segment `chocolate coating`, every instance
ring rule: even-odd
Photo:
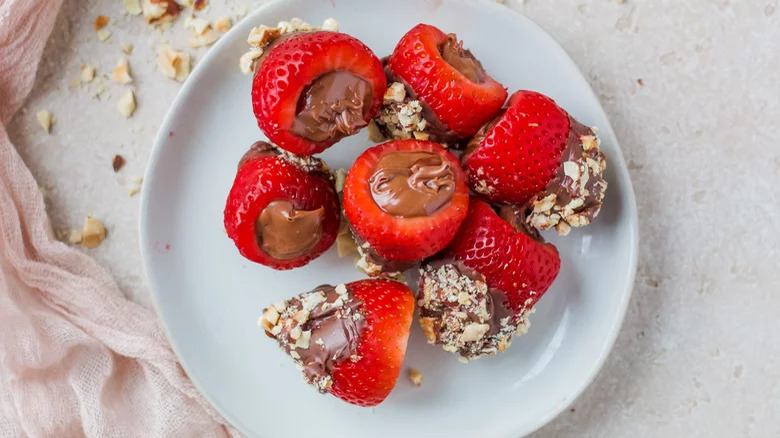
[[[358,76],[346,70],[336,70],[321,75],[305,88],[299,99],[295,118],[289,131],[312,142],[331,141],[337,141],[344,137],[355,134],[362,128],[368,125],[368,120],[364,115],[370,106],[373,98],[373,88],[370,83]]]
[[[422,114],[427,123],[425,133],[429,134],[429,140],[440,143],[444,143],[452,147],[458,147],[465,141],[443,123],[428,104],[422,99],[417,94],[412,88],[411,85],[402,78],[394,73],[386,64],[387,58],[382,59],[385,66],[385,74],[389,84],[396,82],[403,84],[406,91],[406,101],[411,101],[418,100],[422,109]]]
[[[562,164],[557,170],[555,177],[549,182],[544,193],[555,193],[557,196],[557,202],[562,205],[568,204],[576,196],[572,196],[578,191],[586,192],[584,210],[590,211],[592,207],[601,205],[601,199],[598,198],[599,191],[595,189],[596,184],[604,179],[594,178],[589,178],[585,185],[579,190],[574,187],[575,181],[570,178],[566,177]],[[566,147],[561,156],[561,163],[582,160],[587,153],[583,151],[581,136],[587,136],[594,135],[593,130],[587,126],[570,117],[571,127]]]
[[[527,208],[515,205],[504,205],[499,208],[498,214],[501,218],[515,229],[515,231],[523,233],[540,243],[544,242],[538,230],[530,226],[527,222],[527,218],[528,212]]]
[[[255,158],[263,156],[279,156],[280,152],[274,146],[267,142],[263,141],[257,141],[251,145],[249,150],[243,155],[238,164],[238,168],[240,168],[248,161]]]
[[[304,255],[317,245],[322,237],[322,223],[324,216],[324,207],[309,211],[296,209],[289,200],[276,200],[268,204],[262,211],[256,221],[256,232],[258,243],[264,252],[277,260],[290,260]]]
[[[455,34],[450,33],[442,44],[438,48],[441,55],[445,62],[457,70],[471,81],[477,83],[481,83],[485,81],[486,74],[484,69],[481,64],[470,51],[463,48],[463,42],[458,40]]]
[[[384,211],[394,216],[407,218],[431,216],[449,204],[455,191],[455,177],[449,164],[442,159],[438,154],[422,151],[420,152],[390,152],[381,157],[377,163],[369,180],[370,191],[375,202]]]

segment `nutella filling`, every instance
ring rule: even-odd
[[[331,306],[340,296],[332,286],[326,285],[314,289],[325,293],[326,301],[315,306],[309,314],[309,319],[301,327],[302,331],[311,331],[310,341],[307,349],[298,348],[294,350],[299,354],[305,375],[311,380],[330,374],[335,364],[345,361],[355,354],[361,334],[366,325],[365,318],[354,318],[363,302],[358,300],[349,300],[339,307]]]
[[[481,64],[470,51],[463,48],[463,42],[458,40],[455,34],[449,33],[442,44],[438,48],[443,60],[458,71],[472,82],[481,83],[485,82],[485,71]]]
[[[344,137],[355,134],[369,122],[364,115],[373,100],[373,89],[370,83],[356,75],[346,70],[334,70],[318,77],[304,89],[299,99],[291,132],[312,142],[331,141],[337,141]]]
[[[382,210],[393,216],[407,218],[431,216],[449,204],[455,191],[455,177],[449,164],[438,155],[431,152],[391,152],[384,155],[377,163],[369,180],[369,186],[373,199]]]
[[[264,252],[277,260],[288,260],[297,258],[309,252],[322,239],[322,222],[325,210],[321,207],[310,211],[296,209],[290,201],[284,200],[278,200],[270,203],[263,209],[256,221],[256,234],[258,243]]]

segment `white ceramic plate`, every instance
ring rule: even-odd
[[[231,423],[249,436],[268,438],[291,436],[344,437],[518,437],[536,430],[568,406],[593,379],[612,346],[622,322],[631,291],[636,264],[637,223],[634,197],[625,163],[604,111],[576,66],[554,40],[532,22],[505,7],[488,1],[429,1],[409,0],[367,3],[362,0],[280,0],[260,8],[230,31],[202,60],[184,86],[162,126],[145,179],[141,212],[141,250],[157,309],[182,364],[201,391]],[[464,365],[438,347],[427,346],[417,322],[413,324],[405,366],[419,369],[426,376],[422,388],[413,387],[403,373],[392,395],[381,405],[372,409],[355,407],[329,396],[322,396],[305,384],[289,358],[255,325],[263,306],[325,283],[336,284],[363,278],[350,259],[338,259],[334,248],[305,268],[280,273],[243,259],[223,230],[222,211],[239,159],[251,143],[261,138],[250,105],[251,78],[240,74],[236,60],[247,48],[245,41],[251,27],[299,17],[315,25],[332,16],[341,22],[341,30],[362,40],[381,57],[390,53],[402,34],[419,22],[431,23],[464,39],[492,76],[513,91],[521,88],[538,90],[551,96],[582,122],[599,127],[608,164],[608,192],[602,212],[594,224],[565,238],[547,235],[558,247],[563,260],[561,273],[532,316],[530,334],[516,339],[507,353]],[[364,132],[333,146],[323,156],[333,168],[346,167],[370,144]]]

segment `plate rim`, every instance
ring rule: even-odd
[[[613,129],[611,121],[600,100],[580,68],[556,38],[537,23],[517,10],[491,0],[476,0],[483,7],[495,8],[510,12],[515,19],[548,37],[557,56],[562,56],[569,68],[577,72],[583,89],[587,89],[606,122],[606,126],[600,126],[614,141],[614,151],[610,161],[619,163],[615,168],[625,182],[626,197],[629,220],[629,269],[617,311],[617,315],[609,329],[604,348],[599,353],[587,372],[587,377],[566,397],[560,400],[547,415],[539,419],[535,426],[516,431],[521,438],[530,435],[546,426],[579,398],[595,380],[613,350],[625,318],[633,292],[638,263],[639,221],[634,189],[620,143]],[[236,25],[210,48],[181,86],[166,113],[155,137],[144,175],[144,184],[141,192],[138,225],[142,270],[156,315],[169,343],[181,366],[200,394],[230,426],[247,435],[252,430],[227,411],[206,392],[180,352],[180,348],[161,309],[158,288],[151,279],[151,249],[146,244],[149,240],[149,231],[146,226],[150,212],[150,192],[164,144],[176,113],[180,110],[184,96],[189,94],[197,81],[211,62],[229,42],[227,36],[232,32],[238,32]],[[271,9],[289,0],[271,0],[259,6],[240,21],[256,21],[267,9]],[[475,0],[440,0],[444,3],[474,3]]]

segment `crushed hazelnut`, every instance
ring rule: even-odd
[[[422,373],[417,370],[412,368],[413,369],[409,369],[409,376],[410,380],[415,387],[420,387],[423,381],[424,377]]]
[[[157,60],[158,69],[167,77],[181,81],[186,79],[190,72],[190,55],[182,51],[178,51],[174,49],[169,45],[164,45],[159,48]]]
[[[124,117],[129,118],[131,117],[136,108],[136,104],[134,94],[132,90],[128,89],[121,96],[117,103],[117,109]]]
[[[51,113],[47,110],[42,110],[36,113],[36,117],[40,125],[46,133],[51,133],[51,127],[53,123],[53,117]]]
[[[128,60],[126,57],[121,57],[118,61],[115,68],[112,73],[112,81],[122,84],[127,84],[132,82],[133,80],[130,74],[130,68]]]
[[[103,15],[98,15],[95,20],[93,24],[93,27],[95,31],[99,31],[107,26],[109,22],[109,18]]]
[[[97,34],[98,40],[102,42],[106,42],[110,37],[111,36],[111,32],[107,29],[104,28],[99,30],[98,29]]]
[[[124,7],[126,12],[131,15],[141,15],[142,11],[140,0],[123,0]]]
[[[198,11],[204,9],[207,5],[207,0],[194,0],[193,4],[193,8]]]
[[[132,53],[133,49],[133,45],[128,43],[124,44],[122,44],[122,49],[123,53],[128,55]]]
[[[87,83],[91,82],[94,78],[95,74],[95,68],[91,66],[82,66],[81,75],[81,81]]]
[[[232,26],[232,20],[228,17],[219,17],[214,23],[214,28],[219,31],[222,32],[227,32]]]
[[[149,24],[159,24],[170,23],[178,16],[181,9],[181,6],[173,0],[142,0],[142,8],[143,14]]]
[[[83,228],[81,234],[82,234],[81,245],[86,248],[92,249],[100,245],[106,236],[106,231],[102,222],[94,217],[88,216],[85,219]]]
[[[126,161],[125,160],[121,155],[115,155],[112,160],[112,167],[114,171],[115,172],[119,172],[124,165]]]

